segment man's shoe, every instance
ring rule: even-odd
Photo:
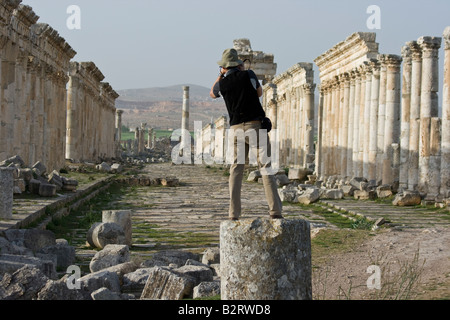
[[[285,218],[281,215],[271,215],[270,218],[273,219],[283,219]]]

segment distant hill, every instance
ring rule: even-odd
[[[120,90],[116,91],[121,95],[116,101],[116,108],[124,111],[122,119],[122,123],[131,128],[139,127],[141,123],[147,123],[148,127],[159,129],[176,129],[181,127],[181,119],[183,99],[183,85],[175,85],[173,86]],[[223,99],[214,100],[209,96],[210,88],[200,86],[191,84],[185,84],[190,87],[189,94],[190,130],[193,130],[194,121],[202,121],[204,126],[211,121],[227,113]]]
[[[119,100],[126,101],[145,101],[149,102],[160,101],[182,101],[183,97],[183,86],[189,86],[190,100],[193,101],[208,101],[212,100],[209,96],[210,88],[203,87],[196,85],[189,84],[185,85],[177,85],[165,87],[159,87],[136,89],[130,89],[117,91],[120,95]]]

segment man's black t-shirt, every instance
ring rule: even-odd
[[[253,71],[240,71],[236,69],[232,69],[215,85],[213,92],[216,97],[223,96],[226,104],[230,119],[230,125],[235,125],[244,122],[259,120],[265,117],[265,113],[262,107],[256,90],[260,85]]]

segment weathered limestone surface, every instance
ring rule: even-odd
[[[108,83],[102,82],[105,77],[93,62],[71,62],[69,73],[67,112],[66,158],[76,161],[97,161],[100,159],[108,159],[116,156],[116,149],[118,140],[117,131],[117,125],[121,125],[121,121],[116,121],[115,99],[119,96],[111,87]],[[115,126],[110,125],[115,122]]]
[[[280,150],[279,160],[281,165],[287,166],[295,169],[306,168],[314,168],[314,137],[315,129],[314,122],[315,112],[314,93],[315,89],[313,69],[312,63],[298,63],[285,72],[277,76],[269,83],[264,86],[263,100],[265,101],[265,108],[266,114],[271,120],[273,124],[273,128],[278,130],[279,152]]]
[[[251,46],[250,39],[237,39],[233,41],[234,47],[237,51],[240,59],[243,61],[248,60],[249,66],[247,67],[254,71],[257,76],[259,80],[262,80],[264,84],[271,81],[276,74],[277,65],[274,61],[274,55],[272,54],[265,53],[261,51],[254,51]]]
[[[318,141],[316,145],[316,174],[322,182],[331,176],[344,177],[364,177],[377,186],[388,184],[392,186],[394,193],[398,190],[419,190],[426,199],[440,201],[448,196],[449,174],[449,140],[448,55],[449,27],[444,31],[445,61],[442,118],[438,115],[439,68],[438,59],[442,38],[429,36],[420,37],[417,41],[407,42],[401,51],[402,55],[379,54],[374,33],[355,33],[314,60],[319,68],[321,78],[318,123]]]
[[[97,157],[111,157],[116,155],[114,118],[115,114],[114,101],[117,95],[107,83],[96,83],[96,89],[89,80],[69,79],[75,74],[69,74],[71,67],[70,61],[76,53],[57,31],[47,24],[38,22],[39,17],[35,14],[30,6],[21,4],[20,0],[1,1],[0,11],[0,161],[19,154],[28,167],[40,160],[50,171],[64,167],[67,152],[72,157],[91,159],[94,152]],[[96,117],[95,122],[89,121]],[[69,133],[66,138],[66,128]]]
[[[443,91],[442,114],[442,127],[441,172],[440,194],[445,197],[450,197],[450,26],[445,29],[443,36],[445,53],[444,62],[444,82]]]
[[[221,283],[221,299],[226,300],[288,300],[311,299],[311,256],[310,227],[309,222],[302,220],[272,220],[259,218],[250,220],[232,221],[221,222],[220,231]]]
[[[0,219],[12,219],[13,198],[14,178],[14,174],[15,168],[0,168]]]
[[[121,211],[115,210],[102,211],[102,222],[107,223],[107,222],[111,223],[115,223],[120,226],[121,226],[124,231],[125,235],[126,245],[131,246],[132,244],[132,225],[131,220],[132,212],[129,210],[123,210]]]

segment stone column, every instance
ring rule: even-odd
[[[132,214],[131,210],[106,210],[102,212],[102,223],[114,223],[118,225],[123,229],[125,236],[125,244],[131,247],[132,243]]]
[[[384,147],[384,141],[386,114],[386,96],[387,74],[387,69],[384,57],[384,55],[378,55],[378,59],[381,63],[380,68],[380,84],[379,103],[378,112],[377,135],[377,141],[376,172],[377,182],[382,180],[383,169]]]
[[[347,177],[347,161],[351,161],[347,159],[348,151],[348,137],[349,119],[350,97],[350,76],[347,72],[343,76],[343,96],[341,99],[343,103],[341,106],[341,111],[342,117],[340,121],[342,123],[340,135],[340,144],[341,148],[340,157],[340,166],[338,174],[342,175],[343,177]]]
[[[312,300],[311,267],[311,247],[309,222],[302,220],[280,219],[273,220],[260,218],[253,220],[243,220],[238,222],[228,221],[222,222],[220,228],[221,285],[221,300]]]
[[[322,84],[318,86],[319,94],[318,112],[317,119],[317,124],[318,128],[317,133],[317,138],[315,158],[315,173],[319,180],[323,173],[322,170],[322,157],[323,153],[322,148],[322,137],[323,122],[322,124],[323,118],[323,109],[326,97],[326,92]]]
[[[385,55],[385,60],[387,68],[386,102],[386,114],[384,142],[383,180],[383,184],[392,184],[396,181],[398,181],[398,168],[394,164],[394,154],[393,143],[398,145],[400,134],[400,114],[401,92],[400,85],[401,87],[400,71],[402,59],[400,56],[394,55]]]
[[[418,186],[419,168],[419,148],[420,126],[420,100],[422,76],[422,50],[415,40],[406,44],[410,47],[412,57],[411,76],[411,95],[410,118],[410,136],[409,145],[408,168],[408,190],[416,190]]]
[[[190,137],[187,133],[189,129],[189,86],[183,86],[183,95],[182,116],[182,120],[181,127],[182,131],[181,136],[181,142],[180,140],[181,145],[180,152],[185,148],[186,144],[186,140]]]
[[[14,172],[15,168],[8,168],[0,167],[0,219],[8,220],[12,219],[13,198],[14,178]]]
[[[353,113],[354,111],[353,140],[353,176],[358,178],[361,174],[359,169],[360,165],[359,156],[359,152],[360,144],[359,146],[360,138],[360,132],[362,125],[360,125],[361,94],[362,85],[361,82],[361,77],[360,70],[356,68],[355,75],[355,95],[354,108]]]
[[[410,131],[411,90],[412,70],[412,63],[411,50],[409,45],[405,45],[402,49],[403,67],[403,71],[401,113],[401,121],[400,128],[401,132],[400,137],[400,157],[399,180],[399,190],[406,190],[408,187],[408,171],[409,153]]]
[[[370,127],[369,150],[369,161],[368,180],[376,180],[376,166],[377,144],[378,107],[379,101],[380,79],[380,65],[377,61],[373,60],[371,63],[373,72],[372,77],[371,97],[370,112]]]
[[[437,95],[439,83],[438,71],[438,50],[441,44],[441,38],[433,37],[420,37],[417,42],[422,49],[422,73],[421,96],[420,129],[419,160],[419,192],[428,193],[429,180],[431,171],[439,168],[430,168],[430,164],[431,138],[431,118],[438,116],[438,95]]]
[[[353,146],[354,122],[355,124],[354,118],[355,96],[356,75],[354,69],[350,73],[350,90],[349,94],[348,123],[347,146],[347,164],[346,173],[350,178],[354,176],[353,167],[354,167],[353,160]]]
[[[122,139],[121,130],[122,132],[122,114],[125,112],[122,110],[116,110],[115,117],[115,121],[116,133],[117,133],[116,137],[116,141],[120,144]]]
[[[312,157],[314,157],[314,112],[315,106],[314,99],[314,95],[316,84],[307,83],[303,85],[304,106],[305,114],[305,121],[306,125],[304,129],[305,134],[304,139],[304,149],[305,151],[304,156],[303,165],[307,167],[311,164]]]
[[[450,198],[450,26],[445,29],[443,33],[445,54],[444,67],[444,80],[443,91],[442,114],[442,130],[441,163],[441,170],[440,195],[446,198]]]
[[[369,178],[369,163],[370,129],[371,131],[370,123],[371,125],[370,118],[371,105],[372,79],[372,70],[369,64],[365,64],[365,73],[366,77],[365,88],[365,96],[364,119],[364,127],[363,162],[363,177],[367,179]]]

